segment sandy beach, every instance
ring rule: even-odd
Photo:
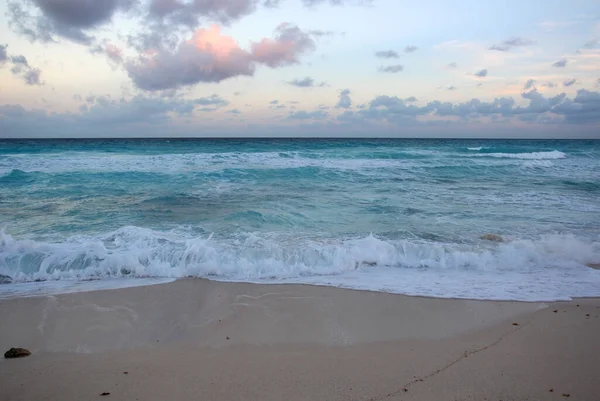
[[[542,303],[499,302],[424,298],[305,285],[263,285],[214,282],[193,279],[152,286],[28,298],[0,300],[0,348],[25,347],[32,351],[31,357],[0,361],[0,400],[92,400],[100,398],[123,400],[417,400],[425,401],[484,400],[597,400],[600,392],[600,341],[600,299],[581,299],[570,302]]]

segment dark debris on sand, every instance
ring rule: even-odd
[[[12,348],[5,352],[4,357],[7,359],[21,358],[24,357],[31,355],[30,351],[24,348]]]

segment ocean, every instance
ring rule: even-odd
[[[300,283],[433,297],[531,301],[567,300],[576,297],[600,296],[600,271],[586,265],[600,263],[600,141],[526,140],[313,139],[164,139],[120,140],[0,140],[0,282],[0,298],[139,285],[187,277],[201,277],[214,280],[265,283]],[[502,235],[503,243],[481,239],[484,234]]]

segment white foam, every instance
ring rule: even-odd
[[[469,147],[466,149],[473,151],[479,151],[483,149],[483,147],[479,146],[481,147]]]
[[[38,155],[11,155],[0,160],[0,174],[5,175],[16,169],[26,172],[61,173],[78,172],[82,173],[99,172],[103,173],[120,172],[132,172],[174,174],[194,172],[214,172],[229,169],[277,169],[311,167],[358,171],[370,169],[381,169],[401,166],[410,167],[414,165],[410,160],[365,158],[304,157],[297,152],[266,152],[246,153],[236,152],[214,153],[192,153],[147,155],[125,154],[109,154],[89,152],[74,152],[62,154],[50,155],[46,154]]]
[[[490,153],[474,154],[470,156],[484,157],[505,158],[517,159],[536,160],[548,160],[563,159],[567,157],[566,153],[557,150],[542,152],[518,153]]]
[[[110,279],[124,277],[205,277],[218,280],[272,283],[281,282],[319,284],[423,296],[534,301],[567,299],[571,297],[600,296],[600,271],[588,268],[584,264],[600,262],[600,242],[567,235],[550,235],[536,239],[518,240],[499,245],[476,241],[471,244],[447,244],[410,240],[388,241],[371,236],[352,239],[301,239],[273,233],[269,235],[241,234],[233,238],[195,237],[182,231],[161,232],[135,227],[125,227],[114,232],[97,236],[76,236],[57,243],[47,243],[15,238],[3,232],[0,237],[0,274],[11,276],[16,283],[44,280]]]

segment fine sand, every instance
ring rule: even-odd
[[[225,400],[418,400],[423,401],[600,400],[600,298],[548,304],[434,299],[299,285],[261,285],[211,282],[191,279],[153,286],[6,300],[0,301],[0,351],[20,346],[31,350],[33,355],[20,359],[0,359],[0,400]]]

